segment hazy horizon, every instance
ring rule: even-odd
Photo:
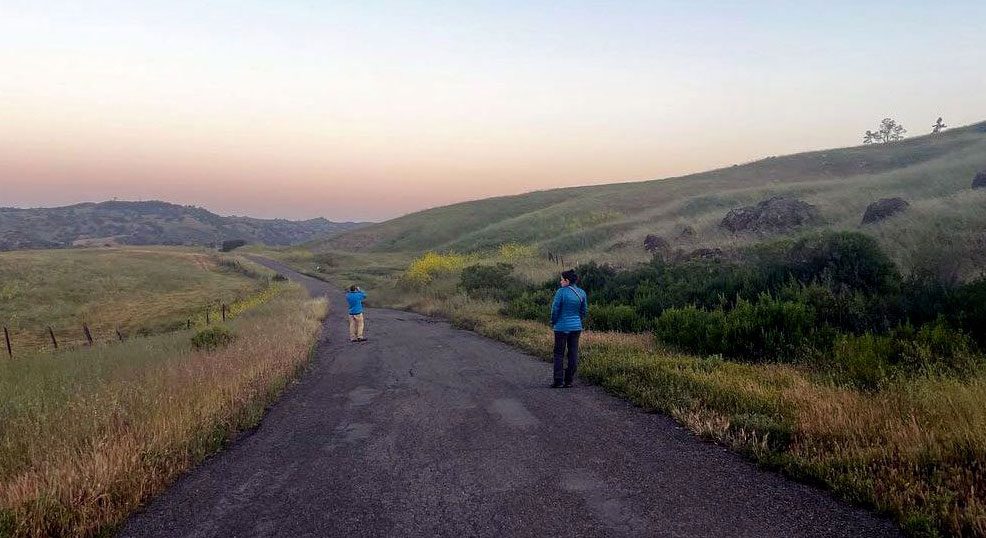
[[[12,1],[0,6],[0,70],[0,206],[49,207],[112,199],[159,200],[203,207],[220,214],[300,220],[320,216],[336,221],[377,221],[448,203],[553,188],[673,177],[777,155],[860,144],[862,132],[889,115],[904,123],[911,137],[927,133],[938,116],[954,127],[986,120],[984,55],[979,41],[986,3],[967,0],[929,6],[922,2],[810,2],[792,6],[776,0],[750,7],[730,2],[570,4],[540,2],[444,5],[433,2],[368,2],[321,5],[299,2],[147,2],[44,3]]]

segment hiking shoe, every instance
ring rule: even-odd
[[[571,388],[573,387],[573,383],[569,382],[570,383],[566,383],[562,386],[565,388]]]
[[[559,388],[563,387],[563,384],[560,382],[555,382],[549,387],[552,388]]]

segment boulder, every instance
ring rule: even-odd
[[[909,203],[905,200],[901,198],[887,198],[878,200],[869,204],[862,218],[862,224],[868,224],[878,222],[905,210],[909,207]]]
[[[754,206],[748,206],[730,210],[721,222],[720,226],[734,233],[743,232],[767,233],[788,231],[801,226],[821,223],[820,214],[815,206],[794,198],[780,196],[776,196],[763,201]]]
[[[972,184],[972,188],[975,189],[986,188],[986,169],[976,174],[973,180]]]

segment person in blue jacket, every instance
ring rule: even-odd
[[[364,324],[363,305],[366,295],[359,287],[352,285],[346,295],[346,299],[349,307],[349,320],[350,342],[361,342],[366,341],[364,334]]]
[[[586,292],[577,286],[579,276],[572,270],[566,270],[561,275],[560,286],[554,297],[551,309],[551,321],[554,332],[554,375],[552,388],[571,387],[573,383],[577,368],[579,352],[579,340],[583,327],[583,321],[587,314],[588,305]],[[567,349],[567,368],[564,368],[563,360],[566,356]]]

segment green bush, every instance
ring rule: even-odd
[[[648,321],[637,313],[636,309],[628,305],[600,305],[590,304],[588,315],[588,325],[592,330],[630,332],[640,332],[646,330],[649,325]]]
[[[225,252],[229,252],[243,246],[247,244],[245,240],[239,239],[232,240],[223,240],[220,247],[220,251]]]
[[[539,321],[544,321],[550,319],[550,307],[555,291],[554,289],[548,289],[542,288],[540,289],[530,290],[523,292],[509,301],[503,310],[504,314],[515,318]]]
[[[925,324],[916,329],[910,325],[903,325],[897,328],[890,335],[896,345],[895,356],[896,362],[909,371],[916,372],[952,374],[970,372],[980,364],[980,357],[974,353],[974,343],[970,337],[949,325],[943,316],[933,322]]]
[[[894,342],[892,337],[868,334],[858,336],[850,335],[841,335],[835,340],[832,351],[832,371],[839,382],[865,389],[877,389],[891,374],[896,353]]]
[[[506,263],[498,263],[494,266],[475,265],[463,268],[461,275],[459,287],[472,297],[507,301],[521,294],[525,285],[517,278],[512,275],[513,265]]]
[[[792,361],[800,357],[814,344],[815,312],[806,304],[783,301],[764,294],[755,302],[740,300],[734,308],[724,314],[725,338],[724,351],[727,356],[757,361],[774,359]]]
[[[874,389],[891,375],[915,373],[961,373],[977,367],[982,360],[978,350],[986,346],[986,276],[961,286],[928,274],[901,275],[873,238],[856,232],[828,232],[764,243],[711,260],[686,258],[667,261],[659,257],[622,273],[610,266],[590,263],[576,267],[590,298],[589,327],[597,330],[652,331],[659,340],[684,351],[705,355],[718,354],[739,360],[800,362],[831,372],[839,382]],[[526,319],[545,320],[556,285],[553,281],[515,294],[503,312]]]
[[[665,310],[655,323],[655,335],[661,341],[682,350],[704,355],[723,354],[725,350],[724,334],[725,318],[723,310],[708,311],[692,306],[687,306],[683,308],[672,308]]]
[[[191,343],[195,350],[213,351],[227,346],[235,339],[235,335],[227,328],[221,325],[215,325],[198,331],[191,339]]]

